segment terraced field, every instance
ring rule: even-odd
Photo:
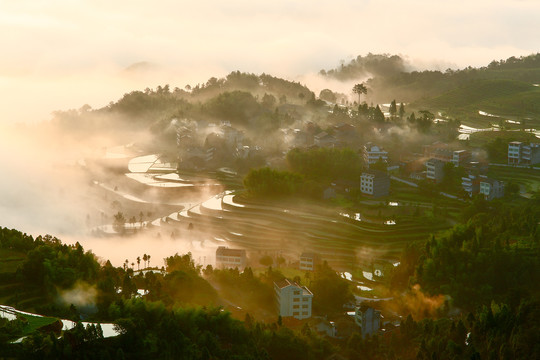
[[[490,166],[489,170],[488,175],[494,178],[502,180],[506,182],[514,182],[520,185],[521,191],[526,192],[533,192],[540,191],[540,170],[537,169],[525,168],[507,167],[501,166]]]
[[[394,225],[355,220],[341,215],[333,210],[312,207],[308,210],[293,206],[288,207],[276,202],[264,202],[239,199],[230,192],[225,192],[189,209],[174,213],[154,224],[169,232],[178,229],[193,229],[214,243],[243,248],[255,253],[276,252],[295,258],[303,251],[317,252],[333,266],[339,269],[347,269],[356,264],[369,263],[380,260],[393,261],[397,260],[401,251],[408,242],[424,239],[432,232],[448,227],[448,224],[427,225],[411,217],[402,219]]]

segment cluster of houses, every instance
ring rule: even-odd
[[[434,183],[441,183],[445,176],[445,165],[450,162],[456,167],[462,167],[467,174],[461,178],[461,185],[464,191],[471,197],[480,194],[487,200],[491,200],[503,197],[505,188],[504,182],[487,176],[488,166],[487,162],[477,161],[469,150],[461,149],[451,149],[446,143],[436,142],[432,144],[423,146],[423,154],[412,156],[408,159],[400,162],[400,168],[413,179],[418,180],[426,179]],[[540,163],[540,143],[524,143],[515,141],[508,144],[508,165],[532,165]],[[360,181],[360,189],[363,194],[375,197],[385,196],[389,194],[390,182],[387,172],[378,170],[368,169],[362,173]],[[381,162],[388,165],[389,161],[388,152],[378,145],[368,142],[362,149],[362,153],[365,166],[369,168],[374,164]],[[386,166],[387,170],[391,170],[391,166]]]
[[[212,123],[206,124],[202,122],[191,122],[186,120],[176,121],[176,129],[178,153],[178,168],[198,170],[199,169],[220,166],[227,160],[238,158],[244,159],[252,157],[260,153],[261,148],[257,146],[249,146],[244,144],[246,139],[244,132],[234,127],[227,121],[223,121],[219,124]]]
[[[487,201],[504,196],[504,182],[487,177],[488,164],[485,162],[477,161],[469,150],[461,149],[451,149],[446,143],[439,142],[423,146],[423,154],[419,155],[401,163],[402,168],[407,170],[410,177],[417,180],[425,179],[434,183],[438,183],[442,182],[445,176],[445,165],[451,163],[456,167],[460,167],[464,169],[466,174],[461,179],[461,188],[471,197],[481,193]],[[423,164],[423,168],[417,164]],[[424,171],[419,172],[419,169]]]
[[[540,143],[526,143],[515,141],[508,143],[508,165],[532,165],[540,163]]]
[[[285,137],[285,142],[290,148],[299,147],[310,147],[314,146],[321,147],[336,147],[349,145],[358,141],[358,135],[356,131],[355,126],[347,123],[341,123],[334,126],[327,131],[323,131],[312,122],[308,122],[305,127],[305,129],[300,129],[298,128],[283,130]]]
[[[277,313],[283,318],[292,318],[300,320],[312,319],[312,304],[314,295],[307,287],[285,278],[274,283],[274,294],[276,303]],[[372,335],[378,332],[381,326],[381,316],[380,312],[366,305],[355,306],[354,317],[354,323],[359,327],[363,337]],[[236,268],[241,269],[245,268],[247,261],[245,250],[227,248],[229,247],[219,246],[216,251],[216,268]],[[312,323],[316,330],[332,337],[339,337],[334,322],[325,319],[317,316]],[[320,257],[315,253],[304,252],[300,255],[299,262],[299,269],[306,271],[314,271],[316,266],[321,262]]]

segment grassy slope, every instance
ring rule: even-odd
[[[500,118],[479,115],[478,110],[501,116],[503,121],[507,119],[522,120],[526,118],[527,127],[540,127],[540,88],[529,83],[519,81],[500,79],[483,79],[469,82],[467,85],[456,88],[441,95],[428,99],[424,99],[411,105],[415,108],[428,108],[434,111],[444,111],[453,117],[459,118],[463,123],[478,126],[487,126],[491,123],[499,123]]]
[[[488,176],[508,182],[512,181],[518,184],[524,188],[527,192],[540,190],[540,170],[524,168],[505,167],[491,166],[489,169]]]

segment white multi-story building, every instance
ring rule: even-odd
[[[299,269],[302,270],[309,271],[313,271],[319,260],[319,258],[317,254],[303,252],[300,257]]]
[[[500,181],[492,179],[482,175],[479,176],[480,179],[479,192],[483,195],[486,200],[492,200],[496,198],[500,198],[504,196],[504,183]]]
[[[462,187],[464,191],[468,193],[469,197],[471,197],[479,192],[479,181],[477,176],[470,174],[468,176],[464,177],[462,177]]]
[[[374,197],[386,196],[389,194],[390,180],[389,176],[385,173],[380,171],[375,171],[371,171],[363,172],[360,179],[360,189],[363,194],[370,195]]]
[[[221,245],[216,251],[216,268],[233,268],[244,269],[246,265],[246,251],[238,249],[230,249]]]
[[[298,284],[287,279],[285,279],[274,283],[274,287],[279,315],[283,317],[293,317],[300,320],[312,317],[311,316],[312,310],[312,302],[313,294],[307,287],[298,285]]]
[[[521,142],[515,141],[508,144],[508,164],[517,165],[531,165],[540,163],[540,143],[533,143],[525,144]]]
[[[444,161],[438,159],[432,158],[425,163],[426,167],[426,179],[432,180],[433,181],[437,183],[441,181],[443,181],[442,180],[444,176]]]
[[[376,145],[370,142],[365,144],[363,150],[363,157],[364,163],[369,165],[376,163],[380,160],[387,162],[388,160],[388,152],[383,149],[383,148]]]

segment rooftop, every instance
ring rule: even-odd
[[[246,255],[246,251],[245,250],[237,249],[230,249],[226,247],[222,246],[219,246],[216,251],[216,255],[227,256],[237,256],[241,257]]]

